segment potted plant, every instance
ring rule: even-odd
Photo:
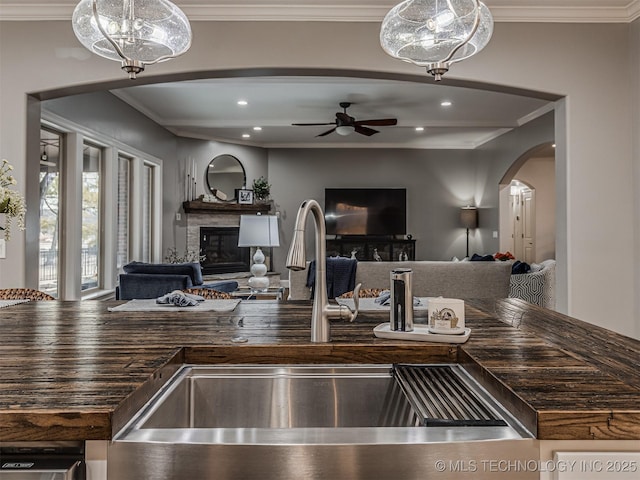
[[[263,176],[259,178],[254,180],[252,188],[253,190],[255,200],[259,202],[265,202],[269,200],[270,194],[270,190],[271,186]]]
[[[18,183],[10,173],[14,168],[5,158],[0,165],[0,231],[4,231],[5,240],[10,240],[11,228],[13,219],[16,219],[19,230],[25,230],[25,223],[26,207],[24,199],[21,193],[10,188]]]

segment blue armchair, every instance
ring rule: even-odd
[[[152,264],[135,261],[123,266],[124,273],[119,276],[119,284],[116,288],[116,299],[124,300],[135,299],[149,299],[159,297],[174,290],[181,290],[194,287],[211,289],[224,292],[231,292],[237,289],[239,283],[233,280],[221,281],[208,284],[203,283],[201,267],[199,263],[161,264]]]

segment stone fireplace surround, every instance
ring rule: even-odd
[[[183,207],[186,215],[187,223],[187,249],[190,251],[200,251],[200,229],[209,227],[226,228],[233,227],[238,228],[240,223],[240,216],[257,214],[259,212],[266,215],[271,207],[267,204],[241,205],[236,203],[212,202],[203,202],[199,200],[183,202]],[[229,272],[230,276],[242,276],[242,273],[234,272]],[[225,272],[215,272],[218,273],[227,273]]]

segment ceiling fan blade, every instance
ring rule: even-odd
[[[378,119],[364,120],[360,120],[355,122],[356,125],[360,125],[381,126],[389,126],[396,125],[397,123],[397,119],[390,118],[388,119]]]
[[[334,122],[328,122],[326,123],[294,123],[291,125],[296,126],[318,126],[329,125],[333,125],[336,123]]]
[[[378,131],[364,126],[359,125],[355,125],[355,132],[356,132],[363,135],[370,136],[375,135],[373,134],[379,133]]]
[[[318,135],[316,135],[316,137],[320,137],[325,136],[335,131],[336,129],[336,127],[333,128]]]

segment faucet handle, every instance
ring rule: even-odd
[[[362,284],[358,283],[355,288],[353,292],[353,297],[355,309],[352,316],[351,315],[350,321],[353,322],[356,318],[359,312],[359,293],[362,286]]]

